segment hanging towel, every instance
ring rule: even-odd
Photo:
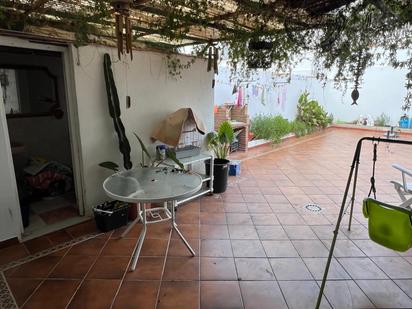
[[[243,104],[243,90],[241,86],[238,88],[238,92],[237,103],[236,105],[239,107],[241,107]]]

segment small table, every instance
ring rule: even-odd
[[[137,168],[130,170],[119,172],[107,178],[103,183],[103,187],[107,195],[112,198],[118,200],[131,203],[136,203],[138,207],[138,217],[128,227],[120,237],[124,237],[131,229],[134,225],[140,221],[143,223],[143,229],[137,241],[130,268],[131,272],[135,269],[145,237],[147,229],[147,224],[166,221],[171,219],[172,229],[176,231],[179,236],[193,256],[195,256],[195,252],[179,230],[175,221],[175,210],[178,199],[194,193],[200,190],[202,185],[202,177],[194,172],[184,173],[173,168],[167,167],[156,167],[152,168]],[[146,203],[163,203],[163,207],[159,207],[146,209]],[[153,220],[148,220],[147,215],[149,215]]]

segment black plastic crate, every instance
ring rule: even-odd
[[[117,201],[110,202],[105,202],[93,208],[94,216],[97,228],[102,231],[105,232],[118,228],[127,224],[128,220],[128,210],[129,206],[128,203]]]

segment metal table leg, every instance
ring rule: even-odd
[[[121,238],[124,238],[137,223],[142,220],[141,211],[141,204],[139,203],[137,203],[137,218],[129,224],[129,225],[126,229],[121,235]]]
[[[180,238],[183,242],[192,255],[193,256],[197,255],[195,253],[195,252],[188,242],[184,237],[178,228],[176,223],[175,220],[175,209],[177,205],[177,200],[176,202],[175,200],[170,203],[171,205],[172,224],[172,229],[176,231]]]
[[[142,247],[144,242],[147,229],[146,215],[146,211],[145,204],[143,204],[141,217],[143,225],[143,229],[141,232],[137,241],[137,246],[133,254],[132,262],[129,269],[130,271],[134,271],[139,258]],[[140,203],[139,205],[139,214],[140,212]]]

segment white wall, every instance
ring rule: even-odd
[[[404,86],[406,70],[396,70],[387,66],[374,66],[367,69],[359,90],[360,94],[357,106],[351,106],[352,100],[350,96],[352,89],[350,83],[346,93],[341,89],[335,89],[332,81],[327,81],[326,86],[309,75],[312,69],[311,62],[306,63],[292,70],[291,83],[273,86],[274,79],[270,78],[271,72],[260,72],[250,79],[268,87],[266,93],[269,93],[264,106],[261,102],[261,94],[257,97],[251,97],[248,101],[250,117],[260,114],[280,114],[291,121],[295,117],[298,98],[303,91],[308,90],[311,98],[316,99],[328,112],[333,114],[335,119],[350,121],[358,119],[360,115],[370,115],[374,118],[384,113],[390,117],[392,125],[396,125],[403,113],[401,109],[406,91]],[[223,67],[217,81],[215,89],[215,104],[219,105],[236,99],[232,95],[233,84],[230,80],[230,75],[227,68]]]
[[[103,181],[111,173],[97,165],[101,162],[110,160],[122,165],[122,157],[118,149],[118,140],[108,111],[106,91],[103,70],[103,55],[107,52],[111,55],[115,80],[120,98],[123,123],[132,148],[132,160],[136,166],[140,154],[140,150],[132,132],[136,132],[146,144],[150,144],[150,135],[155,127],[166,115],[183,107],[190,107],[202,118],[208,130],[213,130],[213,90],[211,86],[212,74],[206,72],[206,64],[203,60],[199,60],[188,70],[183,71],[182,79],[176,80],[168,76],[165,54],[140,51],[135,51],[133,61],[126,59],[118,62],[116,49],[93,46],[80,47],[79,54],[81,58],[77,58],[77,52],[73,51],[74,74],[79,118],[81,150],[84,180],[83,186],[86,208],[89,212],[93,205],[106,199],[102,186]],[[126,110],[126,94],[132,98],[131,107]],[[79,60],[81,65],[76,65]]]
[[[18,196],[11,153],[7,126],[2,91],[0,86],[0,173],[1,177],[0,182],[0,241],[6,240],[20,235],[21,229],[22,229],[19,208]]]

